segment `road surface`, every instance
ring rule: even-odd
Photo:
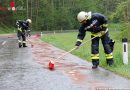
[[[97,68],[99,69],[93,70],[91,68],[91,63],[78,57],[71,54],[66,55],[66,56],[59,60],[56,60],[57,57],[65,53],[66,52],[49,44],[45,42],[43,42],[39,39],[39,35],[34,35],[30,38],[29,39],[28,43],[28,47],[24,48],[18,48],[17,41],[17,39],[15,35],[1,35],[0,38],[0,90],[112,90],[110,89],[126,90],[126,89],[130,90],[130,81],[126,78],[117,75],[113,73],[102,68]],[[53,70],[49,70],[48,68],[48,64],[49,60],[54,60],[55,64],[55,69]],[[33,45],[33,47],[30,46]]]

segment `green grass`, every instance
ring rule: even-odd
[[[5,34],[10,33],[14,33],[14,31],[15,29],[11,27],[8,27],[3,25],[1,26],[0,24],[0,34]]]
[[[122,59],[122,44],[121,40],[115,39],[120,32],[114,32],[116,31],[112,32],[110,30],[110,37],[116,41],[115,46],[114,53],[113,51],[114,60],[115,64],[111,67],[110,67],[106,65],[106,61],[104,52],[101,42],[100,45],[99,49],[100,51],[100,66],[104,68],[119,74],[130,79],[130,62],[128,65],[124,65]],[[59,48],[63,49],[67,51],[73,48],[75,44],[77,35],[77,32],[73,32],[71,33],[64,33],[48,34],[44,34],[42,38],[41,38],[42,40],[47,42]],[[87,43],[82,46],[77,50],[73,51],[72,54],[73,54],[89,61],[91,61],[91,56],[90,58],[91,52],[91,42],[89,42]],[[84,40],[85,41],[90,39],[90,33],[86,33],[86,36]],[[129,61],[130,59],[130,52],[129,54]],[[129,44],[129,48],[130,50],[130,46]]]

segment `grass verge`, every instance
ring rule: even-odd
[[[121,32],[113,31],[115,32],[110,32],[110,37],[116,41],[115,46],[114,53],[113,51],[114,60],[115,64],[111,67],[107,66],[104,52],[101,42],[100,43],[99,49],[100,53],[99,52],[100,56],[100,66],[104,68],[119,74],[130,79],[130,62],[128,65],[124,65],[122,59],[122,44],[121,40],[116,39],[117,35]],[[76,41],[77,33],[78,32],[73,32],[71,33],[64,33],[48,34],[44,34],[42,38],[41,38],[42,40],[47,42],[59,48],[63,49],[67,51],[73,48]],[[87,43],[82,46],[77,50],[73,51],[72,54],[73,54],[80,57],[81,58],[85,59],[86,60],[91,61],[91,56],[90,58],[91,52],[91,42],[89,42]],[[86,36],[84,40],[85,41],[90,39],[90,33],[86,33]],[[130,59],[130,52],[129,54],[129,61]],[[130,50],[130,45],[128,46],[129,48]]]

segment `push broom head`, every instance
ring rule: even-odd
[[[31,48],[33,48],[35,46],[31,44]]]
[[[51,71],[52,70],[54,69],[54,61],[53,60],[49,60],[48,67]]]

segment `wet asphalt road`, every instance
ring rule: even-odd
[[[0,90],[87,90],[83,88],[75,85],[71,83],[70,79],[66,76],[64,74],[62,71],[51,71],[47,69],[44,69],[32,59],[31,50],[31,48],[30,47],[24,48],[19,49],[16,43],[17,42],[15,38],[0,38],[0,44],[1,44],[5,41],[7,42],[3,45],[0,45]]]
[[[0,37],[0,90],[108,90],[108,88],[115,88],[121,90],[126,89],[130,90],[130,80],[127,79],[114,74],[101,68],[94,70],[90,69],[91,65],[91,64],[77,57],[70,54],[65,57],[66,60],[71,60],[71,62],[70,61],[66,61],[65,63],[61,61],[61,62],[58,63],[64,63],[66,68],[67,69],[62,69],[65,67],[59,68],[61,67],[57,65],[55,70],[51,71],[49,69],[45,68],[43,68],[43,66],[35,61],[32,56],[32,51],[33,49],[28,45],[30,47],[25,48],[21,48],[19,49],[17,45],[17,41],[15,37],[14,38]],[[70,67],[69,64],[71,63],[73,63]],[[93,88],[97,88],[97,89],[95,89]],[[98,89],[98,88],[102,88],[100,89]]]

